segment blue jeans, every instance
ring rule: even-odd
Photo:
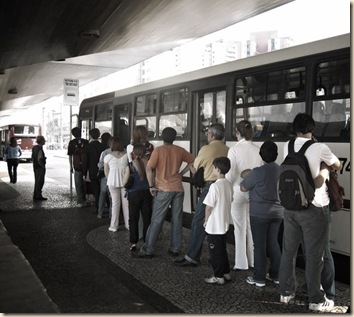
[[[76,171],[75,169],[74,174],[74,178],[75,186],[77,197],[77,202],[78,204],[82,204],[85,203],[86,199],[86,195],[85,182],[83,178],[83,174],[82,171]]]
[[[106,202],[108,203],[109,207],[109,215],[111,215],[112,204],[111,204],[108,187],[107,184],[107,179],[106,177],[102,177],[100,180],[100,191],[98,207],[98,215],[102,216],[104,211],[104,209]]]
[[[269,276],[273,279],[278,279],[279,267],[280,266],[281,252],[280,246],[278,242],[278,235],[282,219],[280,218],[263,218],[250,216],[250,222],[254,245],[254,269],[255,269],[253,277],[256,282],[265,282],[267,261],[267,252],[270,259],[270,263]]]
[[[305,275],[309,299],[310,303],[321,303],[325,301],[324,296],[321,290],[321,275],[323,267],[323,259],[326,246],[328,242],[328,236],[329,228],[328,216],[326,211],[328,207],[316,207],[312,205],[306,210],[296,211],[284,210],[284,224],[283,247],[279,272],[280,294],[284,296],[294,295],[296,291],[296,285],[295,268],[297,253],[300,243],[303,241],[306,251]]]
[[[153,254],[155,244],[163,225],[169,207],[171,204],[171,229],[170,246],[170,250],[174,252],[178,252],[180,250],[182,237],[182,224],[183,206],[184,192],[170,192],[158,191],[156,195],[153,200],[153,208],[151,222],[146,234],[145,243],[141,246],[140,252],[147,254]]]
[[[197,264],[200,260],[203,244],[206,234],[204,226],[205,216],[205,205],[203,202],[209,190],[210,186],[213,182],[207,182],[203,188],[199,197],[196,208],[191,225],[191,230],[189,236],[188,252],[185,256],[185,259],[193,263]]]

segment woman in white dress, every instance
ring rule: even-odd
[[[263,164],[261,156],[259,154],[259,147],[252,143],[253,131],[251,123],[245,119],[236,124],[236,134],[238,141],[234,146],[229,149],[228,156],[231,162],[231,170],[224,176],[233,186],[234,193],[231,208],[231,214],[234,226],[235,246],[235,264],[233,268],[235,270],[247,270],[254,265],[253,242],[250,224],[248,193],[240,191],[240,184],[242,180],[241,173],[245,170],[261,166]]]
[[[124,185],[129,177],[129,168],[127,155],[124,149],[124,147],[119,137],[113,137],[111,145],[111,153],[106,155],[104,158],[104,172],[107,178],[107,185],[111,194],[112,202],[112,215],[109,230],[115,233],[118,229],[120,209],[122,201],[121,198],[125,191]],[[129,220],[129,214],[123,212],[124,216],[124,221],[126,225]]]

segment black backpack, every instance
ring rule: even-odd
[[[86,162],[86,157],[85,144],[83,139],[77,139],[77,141],[75,145],[73,156],[73,161],[74,169],[77,171],[83,171],[83,168]]]
[[[278,185],[278,195],[280,203],[286,210],[300,210],[307,209],[314,197],[315,191],[315,186],[306,156],[304,154],[308,147],[316,142],[312,140],[307,141],[298,152],[294,152],[294,147],[295,139],[289,141],[288,154],[279,169]]]

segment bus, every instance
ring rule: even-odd
[[[5,149],[8,145],[11,137],[15,137],[22,151],[22,154],[20,158],[29,162],[31,161],[32,149],[35,144],[36,146],[36,137],[41,134],[41,126],[34,124],[11,124],[4,126],[0,127],[0,157],[3,161]]]
[[[244,119],[249,120],[254,128],[253,142],[259,146],[266,140],[272,139],[277,145],[279,152],[277,163],[281,164],[284,143],[295,136],[292,130],[292,122],[297,113],[304,112],[311,114],[316,122],[314,135],[318,141],[326,143],[341,161],[344,167],[338,172],[338,180],[345,190],[344,206],[340,211],[332,213],[331,251],[350,257],[351,232],[350,223],[350,41],[350,34],[334,37],[263,54],[187,73],[86,99],[80,104],[79,121],[83,137],[88,138],[88,131],[95,127],[119,137],[128,145],[134,125],[145,125],[149,132],[150,141],[156,146],[162,144],[161,133],[165,127],[174,127],[178,133],[175,143],[197,156],[199,148],[208,143],[206,133],[210,124],[218,122],[224,124],[226,129],[225,142],[231,148],[236,142],[236,123]],[[187,213],[192,213],[196,202],[196,191],[190,184],[190,173],[183,180],[185,195],[183,210]]]

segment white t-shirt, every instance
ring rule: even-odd
[[[203,202],[205,205],[213,207],[213,209],[207,223],[205,230],[208,234],[225,234],[228,230],[230,224],[231,218],[231,203],[233,199],[233,191],[232,186],[225,178],[216,180],[210,187],[208,193]]]
[[[306,150],[305,155],[308,161],[312,176],[314,178],[319,174],[321,161],[330,166],[334,164],[337,160],[337,158],[331,151],[327,145],[323,143],[317,142],[313,144]],[[322,207],[329,204],[329,198],[327,192],[327,187],[325,182],[322,187],[315,189],[315,196],[312,204],[318,207]],[[309,138],[297,137],[295,141],[294,148],[295,152],[299,151],[303,144],[309,140]],[[286,142],[284,146],[284,155],[283,159],[287,156],[288,152],[288,142]]]

